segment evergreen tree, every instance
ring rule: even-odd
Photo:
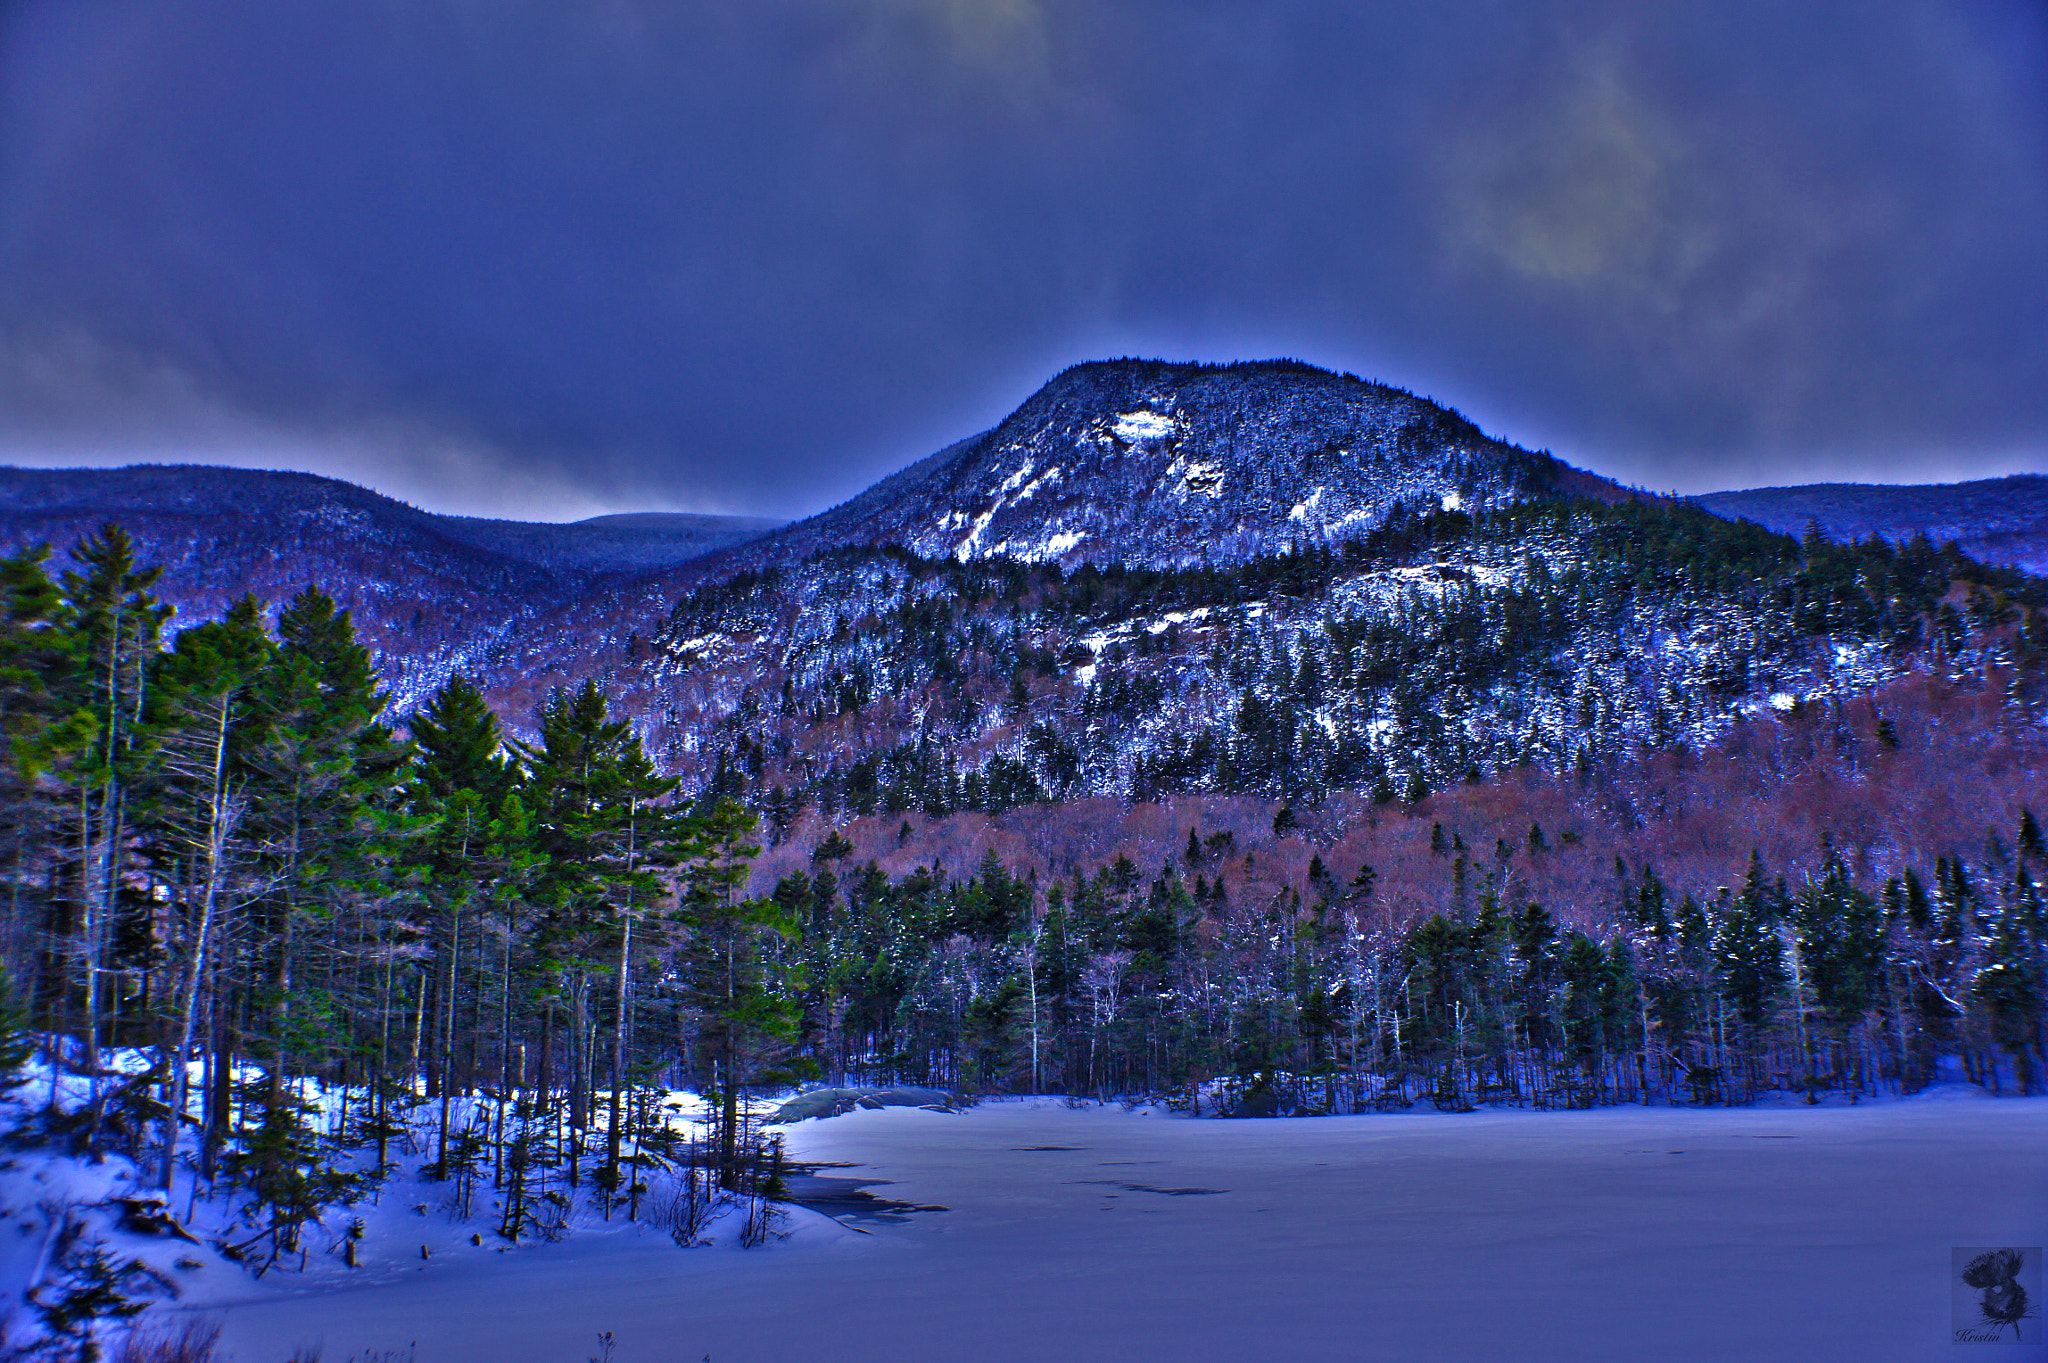
[[[78,979],[84,1070],[91,1076],[96,1108],[100,1089],[100,1050],[105,1020],[101,978],[109,966],[109,945],[122,909],[123,859],[129,817],[128,786],[137,772],[140,715],[145,673],[170,610],[150,593],[160,571],[137,564],[130,538],[117,526],[109,525],[74,548],[72,556],[81,568],[63,573],[64,611],[76,663],[59,681],[60,706],[72,714],[62,772],[70,821],[68,882],[72,907],[65,945]]]
[[[171,1186],[194,1056],[200,986],[214,963],[224,921],[258,896],[262,882],[252,873],[256,854],[244,827],[249,805],[244,761],[251,738],[250,702],[275,652],[256,602],[245,596],[223,619],[182,631],[173,649],[157,657],[149,690],[146,731],[155,753],[153,779],[143,784],[143,816],[153,827],[163,863],[158,872],[172,887],[163,948],[175,990],[160,1048],[168,1076],[159,1180],[167,1193]]]
[[[776,1062],[797,1033],[790,989],[801,981],[796,965],[779,949],[780,943],[797,935],[801,927],[786,906],[775,901],[742,898],[751,860],[761,849],[746,840],[754,834],[755,818],[728,801],[714,808],[697,831],[684,864],[680,919],[686,931],[687,993],[698,1016],[720,1105],[718,1165],[726,1187],[734,1186],[739,1174],[740,1109],[745,1088],[776,1073]]]
[[[1883,978],[1884,931],[1882,913],[1874,897],[1856,887],[1839,853],[1830,847],[1825,857],[1821,876],[1804,887],[1790,906],[1795,945],[1804,978],[1817,1001],[1835,1053],[1847,1048],[1850,1030],[1874,1004]]]
[[[519,773],[507,754],[504,735],[497,718],[473,682],[459,673],[448,680],[407,723],[420,758],[413,775],[429,798],[445,800],[459,790],[473,791],[488,810],[496,810],[518,781]]]
[[[1715,927],[1712,949],[1716,973],[1726,999],[1752,1034],[1762,1029],[1782,999],[1789,977],[1779,926],[1783,918],[1782,893],[1769,881],[1760,856],[1753,850],[1741,889]]]
[[[251,697],[251,721],[257,727],[244,757],[251,824],[266,851],[268,892],[258,907],[263,959],[259,1009],[272,1068],[271,1101],[283,1103],[282,1082],[291,1054],[324,1057],[336,1043],[329,994],[317,984],[299,979],[301,928],[339,910],[358,886],[383,881],[379,817],[397,808],[407,750],[378,719],[386,707],[367,650],[357,642],[349,615],[316,587],[308,587],[286,604],[277,623],[278,645]],[[330,963],[316,963],[315,981]]]

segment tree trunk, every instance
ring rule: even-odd
[[[610,1114],[607,1145],[607,1173],[611,1188],[615,1191],[620,1185],[620,1163],[622,1154],[624,1077],[626,1072],[626,1044],[632,938],[634,919],[629,898],[623,929],[615,1004],[616,1010],[613,1041]]]

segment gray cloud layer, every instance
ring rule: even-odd
[[[1126,0],[15,0],[0,9],[0,459],[185,458],[322,468],[440,507],[557,516],[642,504],[800,514],[995,419],[1064,363],[1120,352],[1212,359],[1287,353],[1420,389],[1505,435],[1639,482],[1688,490],[1830,477],[1935,478],[2048,466],[2048,15],[2032,3],[1643,4],[1465,0],[1422,6]]]

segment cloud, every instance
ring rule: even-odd
[[[1103,352],[1225,359],[1287,353],[1427,391],[1501,434],[1658,486],[1791,480],[1863,467],[1947,472],[2048,447],[2048,10],[1990,0],[1962,9],[1891,0],[1641,7],[1614,0],[1446,0],[1429,6],[1256,5],[1237,0],[757,0],[714,6],[647,0],[99,0],[5,0],[0,12],[0,430],[9,448],[272,450],[430,502],[560,514],[618,504],[801,515],[1000,417],[1053,371]]]
[[[1678,220],[1673,182],[1684,148],[1675,130],[1629,88],[1617,56],[1604,52],[1534,93],[1524,108],[1502,111],[1454,153],[1453,211],[1460,220],[1451,238],[1526,279],[1571,288],[1654,289],[1661,273],[1683,266],[1696,255],[1696,227]]]
[[[34,467],[113,467],[138,463],[198,463],[260,469],[292,469],[343,478],[430,511],[528,520],[565,521],[615,511],[648,509],[644,489],[620,489],[558,467],[538,466],[451,423],[393,411],[319,419],[269,416],[244,409],[214,393],[193,373],[164,358],[128,350],[74,329],[30,339],[0,332],[0,407],[10,418],[0,430],[0,463]]]
[[[2048,209],[2042,168],[2017,173],[2015,146],[2041,141],[2017,116],[2041,78],[2018,76],[1949,23],[1879,5],[1834,34],[1787,13],[1731,13],[1725,24],[1659,20],[1637,11],[1602,15],[1597,38],[1553,36],[1453,121],[1439,182],[1440,259],[1457,295],[1495,311],[1504,338],[1495,371],[1546,369],[1550,387],[1518,381],[1505,413],[1511,432],[1653,486],[1697,489],[1799,477],[1946,477],[2044,466],[2048,404],[2020,375],[2048,363],[2048,332],[2018,325],[2017,298],[2048,302],[2048,273],[2022,239],[2045,241],[2033,205]],[[1539,335],[1557,348],[1554,360],[1535,361]]]
[[[981,62],[1012,61],[1020,50],[1029,53],[1041,49],[1045,41],[1046,12],[1038,0],[882,0],[886,4],[921,14],[944,29],[962,58]]]
[[[899,79],[916,70],[955,93],[997,97],[1007,102],[1036,100],[1050,89],[1051,23],[1046,0],[814,0],[832,12],[851,15],[857,21],[850,50],[856,62],[882,80]]]

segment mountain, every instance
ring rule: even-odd
[[[1158,569],[1236,564],[1299,547],[1338,544],[1416,510],[1477,510],[1534,498],[1581,496],[1611,503],[1633,495],[1602,478],[1485,435],[1458,413],[1400,390],[1289,360],[1214,365],[1116,359],[1077,365],[1054,377],[994,429],[945,448],[883,480],[839,507],[742,544],[630,582],[615,583],[564,605],[497,654],[489,673],[522,714],[550,687],[637,661],[677,599],[751,573],[789,572],[791,592],[807,591],[819,556],[877,554],[947,562],[1014,562]]]
[[[187,614],[213,613],[245,589],[276,599],[316,580],[356,611],[403,713],[456,669],[474,675],[520,733],[550,689],[595,678],[690,789],[745,797],[785,830],[807,809],[830,819],[885,813],[1005,810],[1044,799],[1256,796],[1312,803],[1345,791],[1391,801],[1520,769],[1579,773],[1723,740],[1752,718],[1834,708],[1915,673],[1965,677],[2038,658],[2048,640],[2048,583],[1921,542],[1812,543],[1694,505],[1646,496],[1484,434],[1456,413],[1407,393],[1289,361],[1213,366],[1114,360],[1066,370],[991,431],[946,448],[824,514],[781,529],[698,519],[623,516],[558,528],[431,516],[327,479],[186,468],[0,476],[0,544],[70,538],[110,517],[129,524]]]
[[[1397,799],[1515,769],[1602,770],[1645,751],[1699,750],[1754,718],[1834,706],[1916,672],[1966,669],[2038,652],[2048,621],[2043,583],[1928,545],[1814,545],[1684,503],[1634,495],[1598,477],[1485,436],[1456,414],[1405,393],[1289,362],[1221,367],[1118,361],[1067,370],[989,433],[955,444],[824,515],[560,610],[496,654],[486,679],[512,715],[528,714],[550,686],[597,676],[672,768],[706,789],[748,798],[785,825],[807,806],[838,816],[1014,807],[1040,800],[1253,794],[1312,802],[1344,790]]]
[[[62,549],[110,518],[123,524],[165,573],[165,592],[187,619],[210,618],[247,590],[275,603],[316,579],[353,613],[402,704],[414,702],[456,669],[494,679],[522,718],[549,686],[569,682],[635,655],[681,597],[721,578],[778,567],[794,570],[819,553],[882,549],[951,561],[1005,559],[1159,567],[1240,562],[1292,546],[1333,543],[1374,529],[1396,508],[1481,508],[1569,492],[1611,500],[1627,495],[1605,480],[1486,436],[1455,412],[1402,391],[1290,361],[1208,365],[1126,360],[1080,364],[1055,377],[993,430],[937,452],[837,508],[791,526],[737,518],[641,513],[551,525],[432,515],[348,484],[312,475],[187,466],[55,471],[0,469],[0,550],[46,541]]]
[[[1967,553],[1983,562],[2017,567],[2036,574],[2048,574],[2048,475],[2029,474],[1946,485],[1905,485],[1825,484],[1719,492],[1694,499],[1717,514],[1742,518],[1785,533],[1800,534],[1816,520],[1829,537],[1839,540],[1862,539],[1874,534],[1899,543],[1923,531],[1936,544],[1954,540]]]
[[[517,627],[611,582],[689,560],[757,535],[777,523],[742,518],[681,515],[608,516],[562,526],[436,515],[335,479],[308,474],[196,466],[56,470],[0,468],[0,553],[49,542],[58,554],[108,521],[119,524],[136,540],[140,557],[165,569],[160,591],[187,620],[212,618],[246,592],[274,604],[315,583],[352,611],[362,638],[384,658],[384,674],[403,701],[424,694],[454,670],[478,667]]]
[[[1155,568],[1242,561],[1291,544],[1328,542],[1378,526],[1394,505],[1480,509],[1576,485],[1589,492],[1612,484],[1485,435],[1457,413],[1400,390],[1288,361],[1209,365],[1122,360],[1081,364],[1058,375],[991,431],[960,442],[882,481],[845,504],[759,541],[730,558],[738,566],[794,561],[825,548],[897,546],[927,558],[1114,563]]]
[[[1596,772],[1647,754],[1716,744],[1752,718],[1834,707],[1918,671],[1957,676],[2039,657],[2048,644],[2048,585],[1944,551],[1813,545],[1684,506],[1547,496],[1489,508],[1404,511],[1345,543],[1178,570],[921,557],[896,547],[833,550],[797,564],[710,581],[683,597],[657,629],[590,662],[666,763],[705,790],[747,798],[785,824],[813,805],[828,816],[1002,809],[1052,799],[1251,794],[1314,803],[1343,790],[1396,800],[1518,769]],[[517,712],[545,686],[537,667],[517,666],[493,679]],[[1883,736],[1839,731],[1839,743],[1870,746]]]

